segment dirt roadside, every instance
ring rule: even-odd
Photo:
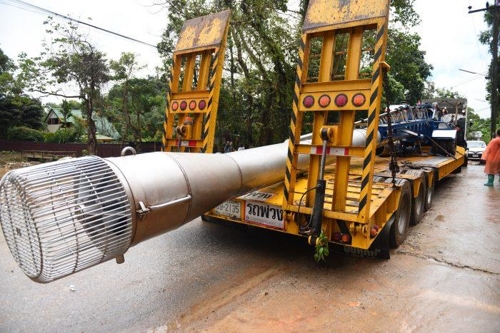
[[[4,176],[10,170],[24,167],[37,164],[39,163],[35,162],[31,162],[24,156],[20,152],[0,151],[0,178]]]

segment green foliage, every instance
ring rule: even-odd
[[[400,103],[406,101],[404,85],[398,81],[389,73],[387,73],[387,84],[384,88],[384,104],[387,105],[399,104]]]
[[[415,26],[419,24],[420,20],[418,15],[413,9],[413,5],[416,0],[391,0],[390,2],[392,10],[395,15],[391,15],[393,23],[400,23],[403,27],[407,27],[407,28]]]
[[[68,98],[79,98],[82,102],[83,117],[87,120],[87,135],[90,154],[95,154],[97,149],[96,132],[96,127],[92,117],[100,99],[101,87],[110,79],[106,56],[101,52],[78,31],[78,25],[72,21],[65,26],[50,18],[44,23],[48,25],[47,32],[51,38],[48,43],[44,44],[45,50],[40,56],[33,58],[28,58],[25,54],[20,56],[19,60],[21,69],[20,76],[29,92],[39,92],[50,95]],[[67,85],[72,84],[78,87],[75,94],[63,94],[60,88],[61,84]]]
[[[475,113],[473,109],[468,108],[467,113],[468,111],[468,119],[469,125],[468,123],[467,138],[469,140],[477,139],[473,134],[480,131],[481,135],[480,139],[486,142],[490,141],[492,137],[490,132],[491,128],[491,122],[490,118],[482,119]],[[498,130],[500,127],[500,118],[497,122],[496,127]]]
[[[466,98],[457,92],[450,89],[444,88],[437,88],[435,94],[437,98],[448,99],[453,99]]]
[[[494,19],[494,15],[495,11],[484,11],[484,20],[488,25],[488,30],[481,32],[479,36],[479,41],[483,44],[489,46],[490,52],[493,55],[494,37],[493,33]],[[485,99],[491,101],[492,86],[492,82],[495,75],[497,80],[497,88],[496,86],[497,94],[497,99],[500,94],[500,77],[498,74],[500,67],[500,57],[497,57],[496,67],[494,63],[494,58],[493,56],[491,62],[489,66],[488,72],[491,79],[487,81],[487,85],[486,89],[487,91]],[[500,120],[500,108],[497,102],[496,108],[497,118],[495,122],[497,128],[499,128]],[[491,139],[491,127],[492,123],[490,120],[490,128],[487,137]],[[497,71],[496,76],[494,70],[494,66]],[[496,12],[498,16],[498,9]]]
[[[323,229],[318,237],[315,247],[315,250],[314,259],[318,262],[322,260],[325,261],[325,259],[329,254],[329,246],[328,239],[324,233]]]
[[[10,128],[15,126],[19,126],[22,113],[20,106],[16,103],[14,97],[2,97],[0,94],[0,138],[7,138],[7,135]]]
[[[421,98],[425,88],[425,82],[431,74],[432,66],[426,63],[424,58],[425,51],[419,51],[420,43],[420,36],[396,30],[390,30],[387,51],[387,61],[391,67],[390,74],[394,80],[404,87],[404,100],[389,100],[393,103],[405,101],[414,105]]]
[[[160,139],[162,135],[165,105],[165,101],[164,96],[166,88],[162,82],[155,78],[150,77],[146,79],[140,79],[136,78],[128,79],[112,87],[106,99],[107,116],[115,126],[121,132],[123,142],[134,142],[139,150],[141,142]]]
[[[24,126],[29,128],[40,129],[44,128],[42,122],[44,114],[43,109],[38,101],[22,95],[6,96],[0,95],[0,138],[6,138],[9,129],[18,126]]]
[[[14,75],[14,72],[17,68],[11,60],[0,50],[0,138],[6,138],[11,127],[22,126],[38,129],[43,128],[42,120],[44,113],[39,101],[23,94],[22,90],[22,86]]]
[[[22,112],[21,117],[21,122],[24,126],[35,129],[40,130],[44,128],[43,119],[45,114],[41,105],[39,101],[30,100],[31,104],[26,104],[21,107]]]
[[[72,111],[70,103],[65,99],[62,102],[61,109],[61,113],[63,117],[62,122],[64,127],[65,125],[66,127],[67,122],[72,116],[71,109]]]
[[[489,119],[486,120],[481,118],[471,110],[469,108],[468,113],[468,120],[469,124],[467,132],[467,138],[465,139],[472,140],[477,138],[472,135],[476,132],[481,132],[482,134],[481,139],[484,140],[488,140],[485,138],[489,137],[489,128],[490,126]]]
[[[14,76],[14,72],[17,68],[12,60],[8,56],[3,53],[2,49],[0,49],[0,96],[13,96],[18,95],[22,93],[22,87],[19,82]]]
[[[79,132],[74,128],[60,128],[59,130],[53,133],[48,132],[44,134],[44,142],[51,143],[60,143],[79,142]]]
[[[44,141],[44,137],[43,133],[37,130],[26,127],[20,126],[18,127],[13,127],[8,130],[8,134],[7,136],[8,140],[17,141],[42,142]]]

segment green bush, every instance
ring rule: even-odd
[[[44,134],[44,142],[48,143],[52,143],[57,142],[55,133],[47,132],[45,133]]]
[[[43,142],[44,140],[44,134],[40,131],[26,127],[13,127],[8,130],[7,138],[10,140],[15,141],[22,141],[39,142]]]
[[[77,142],[78,140],[78,134],[76,130],[72,128],[60,128],[59,130],[54,133],[45,133],[44,138],[45,136],[44,141],[48,143],[60,143]]]

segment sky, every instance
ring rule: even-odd
[[[483,118],[489,118],[491,113],[488,102],[485,101],[486,91],[486,82],[485,77],[491,57],[487,47],[478,42],[479,33],[487,29],[482,12],[468,14],[469,5],[473,10],[484,8],[485,0],[415,0],[414,7],[421,19],[421,25],[414,30],[421,36],[421,50],[427,51],[424,59],[434,67],[430,80],[439,88],[444,88],[456,91],[469,100],[467,105]],[[161,35],[167,24],[167,12],[165,8],[149,6],[154,0],[25,0],[29,3],[97,26],[154,45],[161,40]],[[22,51],[32,57],[39,55],[42,49],[42,40],[46,37],[43,22],[49,15],[28,9],[16,0],[0,0],[0,47],[6,55],[15,60]],[[137,54],[139,63],[147,66],[143,74],[154,74],[154,68],[160,64],[160,58],[155,48],[90,28],[85,28],[92,42],[111,59],[118,60],[122,52],[133,52]]]

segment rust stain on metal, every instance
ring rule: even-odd
[[[206,48],[215,45],[219,45],[224,35],[224,32],[228,23],[230,12],[229,10],[222,12],[192,19],[185,22],[181,31],[177,45],[175,50],[176,52],[194,49]]]
[[[310,0],[308,9],[303,26],[304,31],[325,26],[342,23],[387,16],[389,8],[389,0]]]

